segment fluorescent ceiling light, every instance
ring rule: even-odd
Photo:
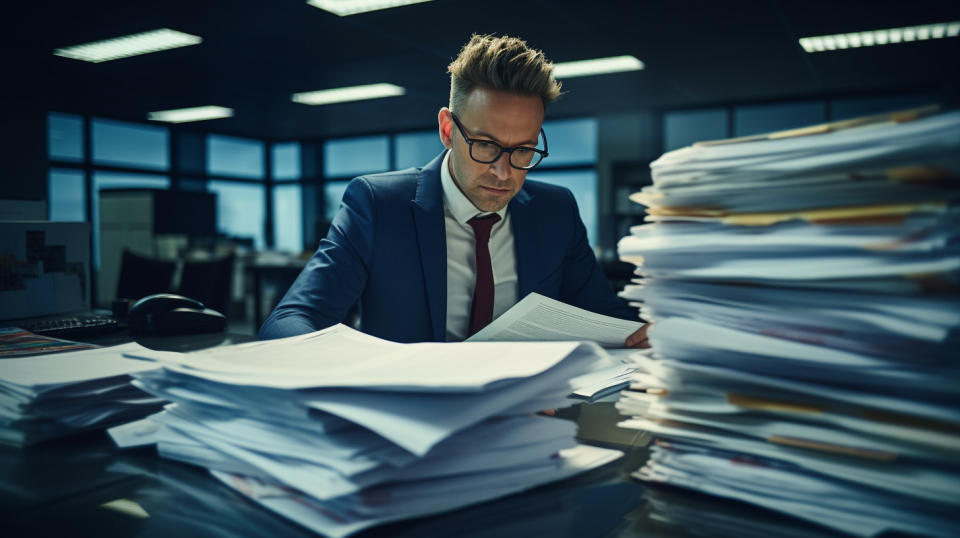
[[[54,55],[97,63],[197,44],[203,42],[201,37],[164,28],[156,30],[63,48],[53,50]]]
[[[645,68],[643,62],[633,56],[626,55],[620,56],[577,61],[554,63],[554,74],[555,78],[570,78],[619,72],[641,70]]]
[[[202,106],[196,107],[150,112],[148,114],[148,119],[156,121],[160,121],[172,123],[180,123],[225,118],[231,117],[235,114],[233,109],[219,106]]]
[[[387,97],[404,95],[407,91],[402,87],[386,83],[374,84],[297,93],[292,95],[292,101],[312,105],[319,105],[343,102],[373,99]]]
[[[408,5],[426,2],[432,0],[308,0],[308,4],[318,8],[335,14],[339,16],[347,16],[367,12],[392,8]]]
[[[840,34],[805,37],[798,40],[800,44],[806,52],[811,53],[869,46],[937,39],[960,36],[960,21],[940,23]]]

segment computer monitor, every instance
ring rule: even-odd
[[[12,221],[0,221],[0,321],[60,314],[72,312],[89,311],[91,307],[90,248],[90,225],[86,222]]]

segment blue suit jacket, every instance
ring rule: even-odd
[[[341,322],[359,298],[362,331],[395,342],[444,341],[446,333],[446,242],[440,169],[443,153],[424,167],[355,178],[347,187],[339,211],[313,257],[259,331],[260,338],[276,338],[314,331]],[[636,320],[636,315],[613,293],[592,252],[573,195],[565,188],[528,180],[509,205],[515,243],[519,299],[533,291],[594,312]]]

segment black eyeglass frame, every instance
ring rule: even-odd
[[[504,147],[500,144],[491,140],[477,139],[469,137],[459,120],[453,112],[451,112],[451,117],[469,147],[468,153],[473,161],[483,164],[491,164],[497,161],[503,153],[508,153],[509,155],[507,160],[511,167],[523,170],[531,170],[537,166],[549,155],[546,134],[541,126],[540,133],[544,143],[544,150],[528,146],[516,146],[508,148]],[[515,165],[512,161],[512,153],[518,149],[524,149],[532,151],[540,155],[540,158],[532,165],[525,167]],[[481,142],[493,145],[499,148],[497,155],[492,160],[483,160],[476,158],[473,154],[473,146],[474,142]]]

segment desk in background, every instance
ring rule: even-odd
[[[263,261],[255,259],[244,263],[244,275],[251,283],[254,302],[253,309],[254,333],[258,330],[266,318],[298,276],[306,264],[306,260],[293,258],[285,260],[277,260]],[[271,290],[273,293],[265,297]],[[263,305],[267,306],[266,311]]]
[[[297,258],[287,259],[252,260],[244,263],[244,270],[245,278],[251,283],[253,299],[253,311],[254,333],[257,332],[267,317],[299,275],[308,261]],[[359,311],[356,304],[348,312],[343,323],[354,328],[358,327],[359,321]]]

